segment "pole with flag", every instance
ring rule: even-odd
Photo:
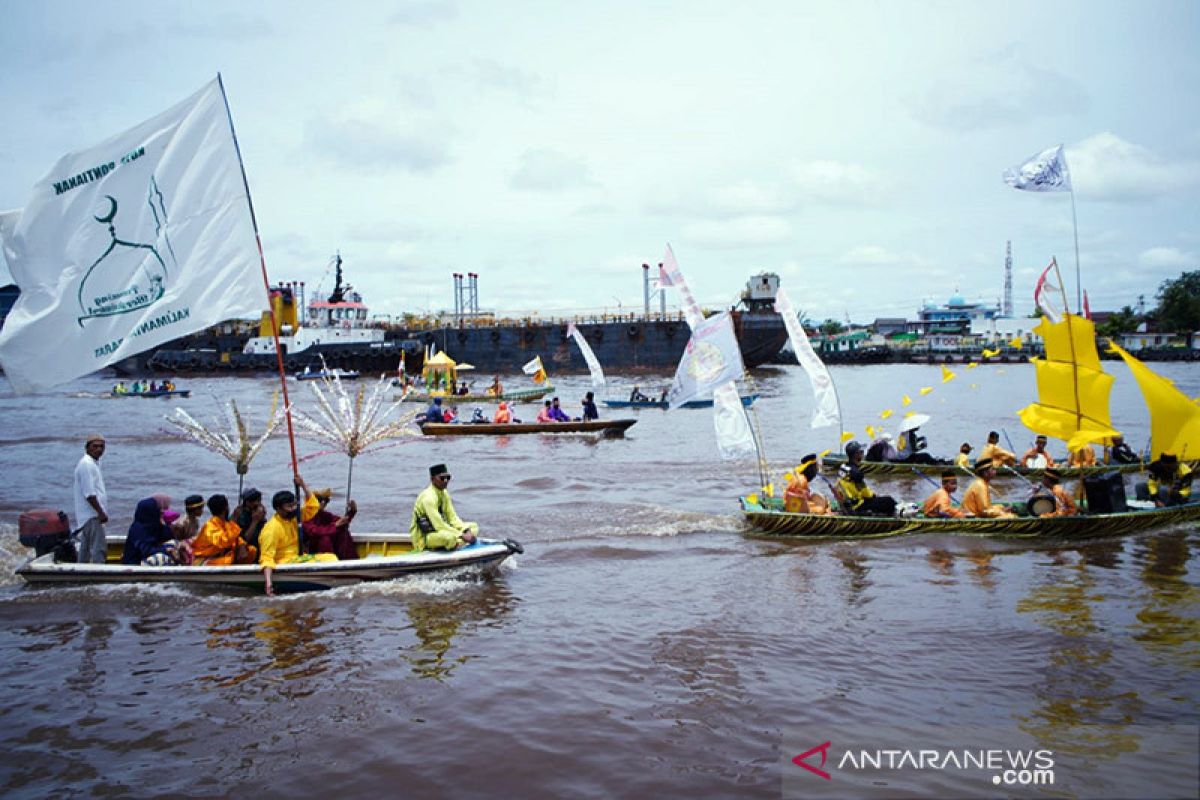
[[[1076,205],[1071,177],[1065,157],[1063,144],[1046,149],[1032,156],[1020,165],[1004,170],[1003,179],[1009,185],[1018,190],[1037,192],[1066,192],[1070,193],[1073,226],[1077,288],[1077,308],[1082,308],[1082,286],[1081,282]]]
[[[258,317],[269,296],[269,282],[247,181],[220,74],[191,97],[152,118],[86,149],[64,155],[36,185],[24,209],[0,215],[0,234],[6,259],[21,293],[0,334],[0,363],[17,393],[40,392],[233,317]],[[279,360],[292,454],[293,475],[298,471],[281,355]]]

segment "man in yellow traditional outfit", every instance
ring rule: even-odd
[[[1016,457],[1014,453],[1006,450],[999,445],[1000,434],[995,431],[990,431],[987,438],[987,443],[981,453],[980,460],[988,459],[995,464],[1005,466],[1013,466],[1016,462]]]
[[[1061,485],[1061,475],[1056,469],[1046,468],[1042,476],[1042,484],[1035,496],[1039,494],[1052,496],[1055,501],[1055,511],[1041,514],[1038,516],[1045,517],[1071,516],[1079,513],[1074,501]]]
[[[1022,466],[1029,468],[1052,468],[1056,466],[1056,462],[1045,449],[1047,444],[1047,436],[1039,434],[1036,437],[1034,446],[1023,455],[1021,461]]]
[[[431,483],[418,496],[414,504],[409,530],[414,552],[420,552],[428,549],[453,550],[475,543],[478,531],[477,523],[462,521],[457,515],[447,489],[451,476],[445,464],[436,464],[429,469]]]
[[[1001,506],[992,503],[990,497],[990,483],[995,475],[995,469],[990,458],[980,458],[975,465],[975,479],[969,487],[963,498],[962,508],[970,516],[986,518],[1002,518],[1015,517],[1016,515]]]
[[[962,509],[954,507],[952,495],[957,489],[957,477],[954,472],[947,471],[942,473],[940,487],[927,498],[923,506],[922,513],[927,517],[950,518],[961,518],[968,515]]]
[[[272,572],[279,565],[306,561],[338,561],[337,557],[330,553],[321,553],[311,556],[300,554],[299,543],[299,524],[297,518],[297,500],[293,492],[286,490],[274,493],[272,504],[275,514],[265,524],[259,537],[259,562],[265,578],[265,591],[268,596],[273,595]]]

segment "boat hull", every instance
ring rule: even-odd
[[[521,552],[516,543],[485,540],[476,545],[454,551],[428,551],[412,553],[406,536],[369,534],[355,537],[364,558],[354,560],[280,565],[273,570],[272,579],[275,590],[285,592],[326,589],[366,582],[391,580],[413,576],[444,573],[468,575],[491,573],[514,552]],[[114,540],[109,538],[109,563],[103,564],[56,563],[52,553],[32,559],[17,570],[17,574],[30,584],[181,584],[260,589],[265,585],[259,565],[147,567],[121,564],[118,556],[114,562]],[[389,542],[393,547],[390,555],[379,555],[388,552]]]
[[[507,435],[543,433],[550,434],[575,433],[598,433],[608,436],[620,436],[637,421],[633,419],[613,419],[611,420],[600,420],[542,423],[422,423],[420,427],[423,434],[428,436]]]
[[[641,408],[668,409],[670,404],[666,401],[637,401],[603,400],[604,406],[612,408]],[[692,400],[681,405],[682,408],[711,408],[714,404],[713,399]],[[748,395],[741,395],[740,399],[743,406],[750,407],[759,397],[758,393]]]
[[[553,385],[543,388],[537,388],[504,392],[499,395],[485,395],[477,394],[457,395],[445,394],[441,395],[419,394],[410,393],[402,397],[398,396],[394,399],[430,404],[434,399],[440,397],[445,403],[454,405],[475,403],[524,402],[539,400],[554,391]]]
[[[801,514],[761,506],[744,497],[740,499],[744,516],[755,529],[768,533],[812,539],[878,538],[909,534],[939,533],[948,535],[1061,540],[1088,539],[1134,533],[1153,528],[1200,519],[1200,502],[1179,506],[1105,514],[1050,517],[984,518],[873,517],[865,516]]]
[[[191,389],[184,390],[157,391],[139,392],[135,393],[129,392],[122,393],[116,392],[110,392],[108,395],[114,398],[160,398],[181,397],[186,398],[190,397]]]

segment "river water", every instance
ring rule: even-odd
[[[196,379],[190,400],[101,399],[111,380],[96,375],[48,396],[18,397],[0,386],[0,794],[12,797],[164,795],[297,797],[318,794],[483,797],[798,797],[819,791],[831,796],[1197,796],[1194,765],[1148,744],[1168,728],[1190,741],[1200,721],[1200,538],[1194,526],[1072,544],[920,536],[887,540],[805,543],[751,534],[737,511],[736,496],[758,486],[754,464],[718,460],[710,410],[632,412],[639,420],[622,440],[561,435],[415,440],[358,459],[352,478],[362,532],[403,526],[431,463],[447,462],[459,515],[480,522],[485,534],[520,539],[527,549],[487,581],[427,578],[270,599],[233,592],[162,587],[27,588],[13,572],[28,553],[16,542],[16,514],[34,506],[71,509],[71,472],[88,431],[104,432],[110,445],[102,461],[116,532],[127,526],[137,500],[151,493],[236,492],[234,469],[214,453],[163,436],[163,416],[177,405],[207,420],[231,396],[261,425],[275,384],[256,378]],[[964,439],[980,447],[988,428],[1004,429],[1020,450],[1032,439],[1013,415],[1035,394],[1029,365],[957,367],[948,383],[937,366],[834,367],[847,428],[861,430],[908,394],[933,420],[922,429],[935,453],[950,455]],[[915,749],[950,731],[1053,749],[1059,771],[1053,788],[994,787],[989,772],[946,770],[890,775],[869,788],[816,777],[790,760],[822,742],[865,741],[886,728]],[[807,453],[838,446],[837,430],[809,428],[812,395],[798,367],[757,370],[755,410],[775,475]],[[1149,426],[1139,393],[1124,366],[1116,363],[1112,417],[1136,449],[1146,444]],[[270,493],[289,484],[286,440],[271,440],[252,467],[248,482]],[[309,484],[345,489],[346,460],[332,454],[301,465]],[[1200,394],[1200,369],[1170,364],[1160,369],[1190,396]],[[566,407],[575,412],[587,379],[575,376],[557,379]],[[876,488],[919,502],[930,487],[894,481]],[[626,396],[635,380],[616,376],[612,396]],[[310,389],[294,385],[294,401],[311,409]],[[643,389],[662,386],[665,376],[636,378]],[[325,449],[301,441],[301,455]]]

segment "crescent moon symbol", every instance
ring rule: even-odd
[[[110,195],[104,196],[110,201],[111,205],[110,210],[106,216],[97,216],[93,218],[98,222],[105,223],[111,223],[116,214],[118,205],[116,200]]]

